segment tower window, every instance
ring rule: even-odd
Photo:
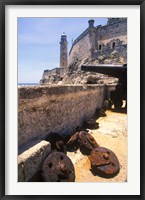
[[[100,43],[99,48],[99,50],[102,50],[102,45]]]
[[[113,42],[112,45],[112,49],[116,48],[115,47],[115,42]]]

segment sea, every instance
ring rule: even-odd
[[[18,83],[18,87],[27,86],[39,86],[39,83]]]

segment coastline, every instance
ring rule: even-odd
[[[23,87],[27,87],[40,86],[40,84],[38,83],[18,83],[18,88]]]

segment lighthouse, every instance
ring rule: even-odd
[[[67,48],[68,42],[67,41],[67,37],[65,33],[64,32],[61,36],[60,47],[60,67],[63,68],[67,68],[68,66],[68,57]]]

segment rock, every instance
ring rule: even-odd
[[[85,83],[90,84],[97,84],[99,82],[97,81],[101,79],[100,78],[96,76],[88,76],[87,78],[87,82]]]
[[[65,69],[63,73],[61,73],[58,71],[54,71],[52,75],[50,76],[45,74],[47,73],[45,71],[43,77],[45,78],[41,80],[40,83],[41,85],[56,84],[60,85],[69,84],[75,84],[73,85],[82,84],[104,84],[111,83],[113,84],[116,79],[112,77],[110,77],[106,75],[93,72],[86,72],[81,70],[81,66],[82,64],[89,65],[97,65],[101,63],[104,63],[111,64],[112,62],[117,63],[117,59],[119,58],[114,58],[114,57],[115,51],[113,55],[112,53],[110,56],[111,57],[110,59],[105,57],[104,55],[99,56],[98,59],[93,60],[89,59],[85,59],[81,61],[77,60],[76,60],[66,69]],[[52,74],[52,71],[51,72]]]

